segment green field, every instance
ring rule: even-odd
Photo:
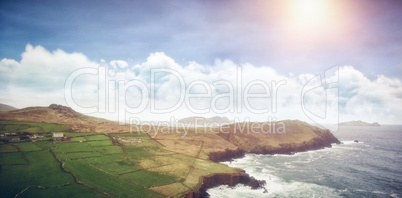
[[[18,147],[15,146],[11,144],[0,144],[0,153],[7,152],[18,152]]]
[[[32,151],[39,151],[43,149],[32,142],[24,142],[22,143],[14,143],[14,145],[18,147],[20,151],[25,151],[23,152]]]
[[[123,154],[123,150],[120,146],[114,145],[110,146],[95,147],[94,149],[99,152],[105,155],[110,154]]]
[[[113,144],[111,140],[102,140],[100,141],[92,141],[88,142],[89,145],[93,147],[102,146],[112,146]]]
[[[13,197],[17,195],[21,197],[100,197],[108,196],[119,197],[164,197],[148,188],[151,186],[163,185],[175,182],[177,178],[142,169],[135,160],[141,157],[152,156],[145,150],[141,148],[129,147],[114,144],[109,136],[101,134],[64,132],[71,130],[69,126],[52,124],[25,122],[0,121],[0,132],[14,132],[18,134],[39,133],[48,139],[32,142],[28,140],[4,144],[0,144],[0,190],[0,194],[4,197]],[[72,141],[60,142],[54,142],[49,140],[52,131],[63,132],[66,137],[70,137]],[[62,168],[60,162],[64,164]],[[75,181],[74,177],[80,182]]]
[[[158,186],[170,184],[175,182],[176,180],[177,179],[173,177],[168,175],[162,175],[157,173],[146,171],[137,171],[132,173],[122,174],[120,177],[130,182],[131,183],[146,187]]]
[[[72,183],[72,184],[65,186],[50,188],[45,189],[32,187],[27,190],[22,194],[18,197],[26,198],[39,197],[49,197],[66,198],[79,197],[98,198],[105,197],[105,196],[97,192],[82,185],[76,184],[77,183]]]
[[[13,197],[25,189],[29,188],[20,195],[23,197],[32,197],[29,195],[35,195],[46,194],[46,197],[56,197],[59,193],[58,191],[60,186],[66,186],[62,188],[70,189],[67,186],[76,185],[72,176],[64,172],[60,167],[60,165],[49,151],[29,151],[31,152],[26,152],[4,153],[0,154],[1,173],[0,176],[0,190],[2,197]],[[92,190],[85,188],[74,188],[74,194],[79,194],[81,193],[95,196],[99,194]]]
[[[200,175],[207,175],[213,170],[221,172],[231,172],[232,170],[223,165],[218,164],[205,160],[198,161],[192,157],[165,150],[159,143],[151,139],[145,134],[111,134],[79,133],[67,132],[70,126],[51,124],[23,122],[0,121],[0,130],[10,132],[37,132],[46,137],[33,142],[28,139],[20,142],[0,142],[0,193],[1,197],[55,197],[150,197],[183,196],[191,188],[195,188],[199,183]],[[63,132],[65,136],[69,137],[71,141],[52,141],[52,131]],[[136,140],[128,143],[124,140]]]
[[[35,142],[34,143],[34,144],[42,148],[43,149],[51,149],[53,146],[53,142],[51,141],[37,141]]]
[[[0,120],[0,133],[9,132],[17,132],[38,133],[46,133],[64,131],[70,131],[71,127],[68,125],[53,124],[45,123],[28,122],[16,121],[10,121]]]
[[[90,136],[85,136],[86,139],[90,141],[101,140],[109,140],[110,138],[108,136],[104,135],[88,135]]]
[[[7,165],[25,165],[29,163],[23,155],[23,153],[17,152],[15,153],[1,153],[0,156],[0,167],[1,165],[3,169],[4,167],[2,166]]]
[[[134,163],[127,161],[116,161],[118,162],[102,163],[97,163],[92,165],[97,168],[110,174],[117,175],[136,171],[140,170],[138,166],[137,167]]]

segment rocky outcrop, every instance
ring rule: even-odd
[[[237,158],[243,157],[245,153],[268,154],[291,154],[304,151],[321,149],[326,147],[330,147],[334,143],[339,144],[340,142],[329,130],[321,129],[303,122],[297,121],[284,121],[288,128],[288,133],[276,135],[272,135],[260,133],[235,133],[234,130],[219,135],[239,147],[239,149],[233,150],[227,149],[223,151],[210,153],[209,156],[210,160],[215,162],[228,161]],[[233,186],[237,184],[244,184],[256,188],[262,187],[265,183],[265,181],[259,181],[248,175],[243,171],[240,171],[235,174],[217,174],[205,177],[204,177],[202,185],[198,191],[188,194],[187,197],[207,197],[206,189],[215,187],[221,185],[226,185]],[[294,137],[306,138],[306,135],[311,138],[302,142],[294,142]],[[270,145],[267,140],[276,140],[280,143],[274,146]],[[293,140],[293,141],[285,139],[288,138]]]
[[[47,108],[55,110],[57,113],[62,114],[67,117],[77,117],[80,115],[70,107],[60,105],[56,104],[52,104]]]
[[[209,154],[209,159],[212,161],[216,162],[229,161],[236,158],[240,158],[245,156],[245,151],[241,149],[234,150],[226,149],[226,150],[218,152],[213,152]]]
[[[254,189],[260,188],[264,188],[263,187],[266,182],[264,181],[254,179],[256,178],[251,177],[242,170],[238,170],[238,172],[231,174],[216,174],[204,177],[202,181],[202,183],[198,191],[195,191],[190,193],[185,196],[188,198],[192,198],[207,197],[210,195],[205,191],[209,188],[211,188],[216,187],[222,185],[234,186],[238,184],[243,184],[249,186]]]

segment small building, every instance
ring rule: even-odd
[[[70,138],[65,136],[63,132],[54,132],[52,136],[54,141],[70,141]]]
[[[52,136],[54,138],[52,139],[58,140],[62,139],[64,137],[64,133],[62,132],[54,132]]]

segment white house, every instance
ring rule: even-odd
[[[63,138],[64,136],[63,132],[54,132],[52,136],[54,138]]]

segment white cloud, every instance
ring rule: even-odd
[[[356,115],[360,115],[368,120],[375,121],[380,119],[384,122],[393,123],[401,122],[397,119],[402,116],[402,108],[400,104],[402,104],[402,85],[400,79],[391,79],[379,74],[375,80],[371,81],[360,72],[350,66],[340,68],[340,90],[341,110],[345,117],[355,117]]]
[[[112,67],[113,68],[117,70],[118,68],[123,69],[127,68],[128,67],[128,63],[122,60],[113,60],[109,63]]]
[[[162,52],[153,53],[142,63],[130,66],[127,62],[120,60],[113,60],[109,62],[109,66],[101,66],[97,63],[89,60],[85,55],[78,53],[67,53],[59,49],[51,52],[40,46],[27,45],[20,62],[5,58],[0,61],[0,98],[1,102],[20,107],[41,105],[45,106],[52,103],[66,104],[64,96],[65,83],[70,74],[78,69],[89,68],[97,71],[95,75],[85,74],[77,77],[72,86],[73,97],[77,103],[83,106],[100,105],[100,110],[106,105],[105,112],[90,114],[117,120],[123,116],[121,110],[112,108],[118,101],[120,106],[127,107],[139,106],[130,110],[138,110],[143,102],[145,106],[142,112],[128,115],[138,117],[144,120],[169,120],[171,115],[179,118],[194,115],[192,109],[205,109],[210,111],[200,116],[212,116],[217,113],[212,110],[220,111],[228,107],[222,114],[230,118],[239,117],[262,121],[272,117],[279,119],[298,119],[311,122],[301,107],[302,91],[306,84],[311,87],[322,84],[320,80],[310,81],[315,75],[307,73],[297,75],[293,74],[280,74],[274,68],[266,66],[256,66],[248,63],[244,64],[237,64],[230,60],[222,60],[218,59],[211,65],[203,65],[193,61],[185,65],[180,65],[173,59]],[[325,113],[325,104],[335,105],[339,93],[340,115],[340,121],[355,120],[377,121],[384,123],[398,123],[402,113],[402,82],[398,79],[393,79],[380,75],[374,80],[370,80],[363,74],[351,66],[343,66],[333,75],[339,75],[338,87],[340,92],[328,92],[326,98],[324,89],[315,89],[307,93],[305,99],[306,108],[317,115]],[[160,114],[150,112],[152,101],[156,108],[165,108],[173,106],[185,96],[186,90],[190,93],[197,93],[203,96],[189,99],[189,103],[181,103],[175,111]],[[243,98],[247,92],[264,96],[259,98]],[[157,71],[162,68],[166,70],[154,74],[155,82],[151,82],[151,71]],[[155,87],[155,101],[150,100],[152,86]],[[261,109],[269,109],[264,113],[257,113],[249,108]],[[329,79],[337,81],[336,76],[325,76]],[[334,122],[336,118],[332,117],[327,122]],[[337,110],[330,108],[326,111],[333,112]],[[116,72],[109,72],[109,68],[113,68]],[[189,85],[197,83],[189,90]],[[141,90],[140,84],[146,87]],[[249,101],[249,105],[245,105],[245,101]],[[143,95],[146,101],[141,101]],[[100,61],[103,65],[106,61]]]
[[[4,84],[1,91],[2,95],[1,97],[4,102],[18,107],[43,105],[47,105],[50,103],[58,103],[65,104],[64,99],[64,84],[67,77],[71,73],[77,69],[86,67],[93,68],[97,68],[97,63],[89,61],[83,54],[77,53],[67,53],[59,49],[51,52],[40,46],[34,47],[28,44],[20,62],[4,58],[0,61],[1,81]],[[83,90],[87,89],[86,84],[79,87]]]

